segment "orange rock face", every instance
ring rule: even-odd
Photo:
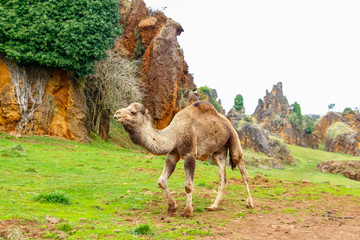
[[[46,87],[41,106],[35,111],[33,120],[34,124],[33,131],[28,134],[56,136],[86,142],[90,140],[89,136],[89,132],[86,126],[86,100],[82,88],[73,86],[70,81],[68,72],[60,70],[55,70],[48,82]],[[6,66],[0,59],[0,93],[1,91],[0,100],[1,111],[0,114],[0,130],[7,132],[14,131],[16,124],[20,119],[20,109],[13,97],[12,87],[13,85]]]
[[[125,9],[126,5],[123,2],[121,11],[124,15],[124,34],[122,38],[118,40],[117,49],[125,53],[129,56],[133,56],[136,44],[138,40],[135,35],[136,30],[141,37],[142,42],[145,47],[145,52],[142,58],[142,87],[144,91],[144,104],[149,110],[154,119],[154,124],[156,128],[161,129],[166,127],[171,121],[174,116],[180,109],[178,103],[180,99],[179,91],[196,90],[192,75],[188,73],[188,66],[184,59],[184,54],[177,41],[177,37],[183,30],[180,24],[168,18],[161,12],[152,13],[148,12],[144,3],[142,0],[132,1],[130,8]]]
[[[5,131],[5,130],[10,131],[15,131],[17,121],[20,121],[20,109],[13,97],[13,92],[9,72],[4,62],[0,60],[0,130]]]

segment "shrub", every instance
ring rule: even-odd
[[[20,0],[13,0],[11,1],[2,1],[0,8],[0,53],[5,53],[7,57],[21,64],[27,64],[36,63],[48,67],[58,67],[75,72],[80,76],[90,73],[93,69],[93,61],[102,59],[105,51],[114,45],[114,41],[116,36],[121,33],[121,27],[119,24],[119,0],[81,0],[73,1],[39,0],[26,1]]]
[[[336,137],[343,134],[352,134],[356,132],[348,125],[342,122],[338,122],[336,123],[331,125],[328,129],[326,133],[327,138],[334,139],[338,138]]]
[[[293,126],[300,126],[300,122],[298,117],[296,113],[294,112],[292,113],[285,118],[290,122],[290,124]]]
[[[344,109],[343,113],[352,112],[352,109],[348,107]]]
[[[136,235],[144,235],[153,236],[154,234],[154,233],[151,228],[148,224],[142,224],[133,229],[130,233]]]
[[[200,94],[201,100],[208,101],[212,104],[219,113],[222,111],[222,107],[221,106],[212,95],[211,90],[206,86],[204,87],[200,87],[198,90],[198,91]]]
[[[306,116],[304,116],[303,119],[305,130],[304,128],[305,133],[310,134],[314,131],[314,122],[310,117]]]
[[[132,102],[141,100],[142,96],[140,88],[140,81],[137,77],[138,73],[138,61],[131,61],[123,57],[111,50],[107,51],[107,58],[101,61],[96,62],[94,66],[95,74],[89,75],[87,82],[85,84],[85,92],[89,109],[89,118],[92,131],[99,134],[99,132],[101,121],[104,116],[107,118],[115,112],[118,109],[126,106]]]

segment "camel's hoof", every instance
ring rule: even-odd
[[[254,208],[254,204],[252,200],[251,201],[247,201],[246,207],[249,208],[253,209]]]
[[[173,205],[169,205],[167,211],[167,212],[170,216],[174,215],[177,209],[177,205],[175,204]]]
[[[193,213],[191,212],[185,212],[180,215],[180,216],[186,218],[192,217],[193,215]]]
[[[210,211],[221,211],[225,210],[225,208],[213,207],[209,207],[205,208],[205,210]]]
[[[216,207],[208,207],[204,209],[207,211],[215,211],[219,209]]]

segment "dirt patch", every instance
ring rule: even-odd
[[[255,195],[264,189],[271,189],[281,184],[282,193],[268,194],[268,197],[254,197],[255,203],[255,209],[246,209],[244,200],[239,197],[239,201],[235,202],[225,199],[220,203],[221,210],[213,212],[194,212],[194,217],[184,221],[179,224],[179,217],[167,217],[160,219],[166,213],[161,213],[154,221],[157,227],[166,231],[183,231],[184,236],[191,235],[195,230],[201,235],[196,235],[197,238],[208,239],[308,239],[360,239],[360,198],[351,195],[341,196],[334,196],[329,193],[322,192],[320,196],[313,196],[302,193],[302,188],[313,185],[310,183],[292,183],[281,181],[276,181],[268,180],[262,176],[257,176],[251,182],[251,187]],[[209,198],[213,200],[217,194],[211,194],[198,188],[194,194],[203,199]],[[241,185],[241,179],[231,178],[228,185]],[[178,202],[179,207],[176,215],[180,215],[182,202]],[[224,196],[230,194],[229,189]],[[167,203],[163,202],[163,208]]]

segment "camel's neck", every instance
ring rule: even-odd
[[[168,127],[162,130],[158,130],[153,127],[152,121],[147,121],[138,129],[132,134],[130,136],[133,142],[142,146],[151,152],[155,154],[166,154],[170,152],[175,148],[176,144],[176,137],[174,132]]]

